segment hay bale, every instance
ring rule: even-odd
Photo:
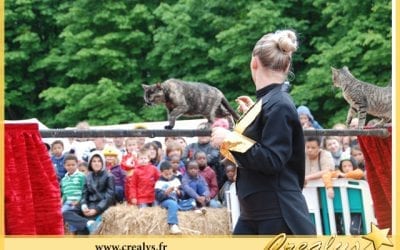
[[[111,207],[103,213],[102,218],[103,222],[98,229],[98,234],[105,235],[169,235],[169,228],[167,222],[167,210],[160,207],[151,207],[139,209],[135,206],[130,206],[125,203]],[[207,208],[207,214],[199,214],[192,211],[179,211],[178,214],[179,225],[184,235],[227,235],[231,234],[229,226],[229,215],[226,208]]]

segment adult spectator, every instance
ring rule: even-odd
[[[326,173],[334,170],[334,161],[331,153],[325,150],[320,147],[321,142],[319,137],[315,137],[309,136],[311,137],[306,137],[305,146],[306,155],[305,168],[305,182],[319,179]]]

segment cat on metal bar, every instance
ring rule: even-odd
[[[144,100],[147,105],[160,104],[164,104],[168,111],[168,117],[169,123],[164,129],[171,129],[174,127],[176,119],[183,115],[184,116],[202,116],[208,119],[208,122],[212,124],[216,118],[227,118],[232,128],[233,124],[233,120],[239,119],[239,116],[231,106],[221,91],[217,88],[204,83],[195,82],[191,82],[175,79],[169,79],[163,82],[151,85],[142,84],[144,91]]]
[[[392,118],[392,87],[390,82],[387,87],[382,87],[361,81],[357,79],[352,75],[347,67],[344,67],[340,69],[336,69],[332,67],[332,71],[333,85],[342,89],[342,93],[344,98],[350,105],[346,121],[347,126],[349,126],[351,121],[357,113],[359,120],[358,128],[360,129],[365,126],[367,113],[381,119],[378,123],[373,126],[377,127],[381,127],[386,123],[390,122]]]

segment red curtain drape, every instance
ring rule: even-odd
[[[5,213],[5,230],[7,235],[62,235],[64,232],[63,221],[61,211],[61,199],[60,190],[55,171],[46,148],[42,141],[37,124],[5,124]]]
[[[375,216],[376,216],[379,228],[392,228],[391,219],[392,221],[392,142],[392,135],[391,137],[392,128],[388,128],[389,136],[384,138],[375,136],[358,136],[358,141],[365,158],[365,163],[367,179],[370,189],[374,207]]]

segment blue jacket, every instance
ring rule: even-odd
[[[53,155],[51,156],[51,160],[54,166],[59,183],[63,177],[64,177],[67,172],[65,168],[64,169],[64,164],[65,154],[64,154],[58,158],[57,157]]]
[[[185,195],[184,199],[192,198],[196,199],[200,196],[202,196],[209,197],[210,195],[209,188],[207,183],[203,176],[202,177],[199,173],[197,177],[192,177],[185,173],[182,178],[182,188],[186,195]]]

